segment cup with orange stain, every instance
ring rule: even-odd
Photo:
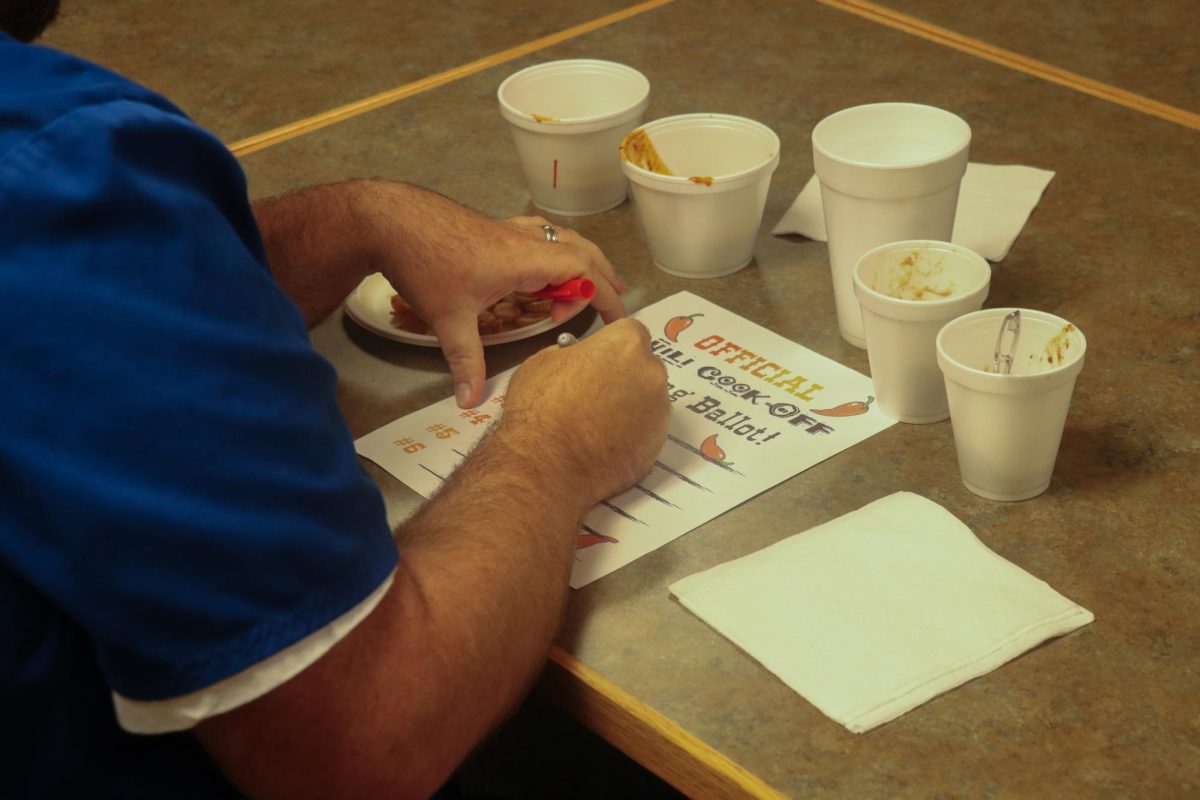
[[[972,312],[946,323],[936,338],[937,359],[944,376],[954,440],[962,481],[971,492],[991,500],[1016,501],[1038,496],[1048,488],[1060,446],[1076,379],[1084,364],[1087,340],[1075,324],[1049,313],[1028,309],[996,308]],[[1014,310],[1019,311],[1020,323],[1014,336],[1006,321]],[[1009,361],[1004,370],[997,368],[1001,351]]]
[[[497,92],[501,113],[508,123],[533,204],[546,212],[564,216],[579,216],[602,212],[621,204],[627,195],[627,182],[621,170],[617,150],[624,134],[639,124],[648,102],[650,84],[646,77],[634,68],[614,62],[591,59],[570,59],[539,64],[517,71],[502,82]]]
[[[971,250],[945,241],[909,240],[885,244],[867,251],[856,264],[853,276],[855,293],[860,305],[872,379],[882,412],[905,423],[925,424],[946,420],[950,413],[942,373],[937,364],[935,339],[942,326],[950,320],[981,308],[990,288],[991,267],[985,259]]]
[[[629,133],[621,143],[621,165],[629,179],[637,211],[653,261],[664,273],[689,278],[711,278],[732,274],[752,262],[771,178],[780,161],[780,140],[768,126],[743,117],[712,113],[695,113],[659,119]]]

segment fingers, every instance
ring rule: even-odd
[[[632,366],[639,364],[653,364],[649,369],[662,383],[662,398],[666,399],[666,370],[660,359],[653,355],[650,346],[652,338],[650,332],[642,322],[628,317],[604,326],[590,336],[582,340],[580,344],[589,347],[597,347],[609,353],[608,360]]]
[[[645,349],[648,354],[651,339],[649,331],[645,325],[638,320],[627,318],[615,324],[606,326],[587,338],[585,341],[601,341],[609,339],[620,340],[626,340],[629,345],[640,350]]]
[[[591,301],[592,306],[596,309],[605,323],[610,323],[622,318],[627,314],[614,285],[604,280],[594,281],[596,287],[595,294]]]
[[[508,218],[508,221],[523,226],[533,226],[540,227],[541,225],[550,224],[544,217],[535,215],[529,216],[522,215]]]
[[[596,244],[573,229],[559,226],[553,226],[560,243],[569,243],[583,249],[596,277],[600,277],[612,285],[617,293],[622,293],[628,288],[602,251]],[[541,216],[511,217],[511,221],[540,231],[543,238],[546,236],[543,225],[553,225]]]
[[[591,261],[600,276],[613,286],[617,293],[623,293],[628,287],[599,247],[592,241],[572,230],[567,230],[567,240],[581,246],[588,251]],[[563,234],[560,230],[560,242]]]
[[[452,376],[456,401],[460,408],[473,408],[480,402],[486,373],[483,348],[479,333],[476,314],[467,308],[433,324]]]
[[[571,318],[585,306],[589,303],[586,301],[555,301],[552,306],[551,311],[551,320],[557,323]]]
[[[596,291],[591,303],[605,323],[610,323],[625,316],[625,308],[618,295],[628,288],[598,246],[589,240],[572,230],[559,230],[560,244],[568,244],[582,249],[591,268]]]
[[[593,280],[597,291],[590,302],[607,324],[625,316],[625,310],[619,296],[628,287],[596,244],[570,228],[555,226],[558,242],[545,241],[545,245],[534,249],[538,264],[542,267],[540,278],[533,278],[534,282],[545,278],[549,283],[560,283],[575,277],[586,276]],[[511,217],[508,222],[525,229],[527,236],[545,240],[543,226],[551,223],[539,216]],[[556,319],[567,316],[573,311],[573,306],[566,306],[560,311],[556,310]],[[529,285],[521,290],[531,291],[542,287]]]

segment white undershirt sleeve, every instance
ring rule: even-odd
[[[189,729],[205,719],[230,710],[256,699],[289,680],[319,659],[346,635],[374,609],[390,587],[395,575],[395,570],[365,599],[327,625],[269,657],[221,681],[186,695],[162,700],[147,701],[130,699],[113,692],[113,699],[118,722],[126,731],[139,734],[159,734]]]

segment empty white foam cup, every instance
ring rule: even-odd
[[[509,122],[519,160],[534,204],[552,214],[575,216],[598,213],[619,205],[626,197],[628,184],[620,168],[618,149],[624,135],[639,124],[648,102],[650,85],[645,76],[631,67],[608,61],[583,59],[548,62],[523,69],[504,80],[497,91],[502,116]]]
[[[853,270],[859,258],[869,249],[888,242],[917,239],[949,241],[952,233],[960,184],[967,165],[971,133],[968,124],[957,115],[935,107],[905,103],[882,103],[847,108],[820,120],[812,132],[814,167],[820,183],[839,329],[844,339],[860,348],[866,346],[862,320],[853,286]]]
[[[743,117],[711,113],[698,113],[668,117],[650,122],[641,128],[672,175],[656,173],[622,159],[621,165],[630,182],[635,206],[655,265],[664,272],[685,278],[710,278],[731,274],[751,263],[772,175],[780,160],[780,138],[767,126]]]
[[[1010,375],[998,374],[993,367],[998,334],[1005,316],[1015,309],[1003,308],[977,311],[948,322],[937,336],[937,359],[945,378],[954,439],[963,483],[973,493],[992,500],[1017,501],[1040,495],[1048,487],[1059,447],[1075,381],[1083,365],[1087,341],[1080,330],[1070,323],[1050,313],[1021,309],[1021,327]],[[1011,334],[1005,334],[1005,350],[1010,348]]]
[[[913,240],[886,244],[868,251],[859,259],[854,272],[854,287],[861,309],[872,379],[880,409],[887,415],[906,423],[930,423],[948,419],[949,411],[943,376],[937,362],[935,339],[945,322],[981,308],[989,290],[991,269],[987,261],[969,249],[946,242]]]

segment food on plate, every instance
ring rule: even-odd
[[[513,292],[480,313],[477,318],[479,334],[484,335],[497,334],[533,325],[548,318],[553,304],[552,300],[539,298],[527,293]],[[399,295],[391,296],[391,324],[396,328],[416,335],[433,335],[430,325]]]

